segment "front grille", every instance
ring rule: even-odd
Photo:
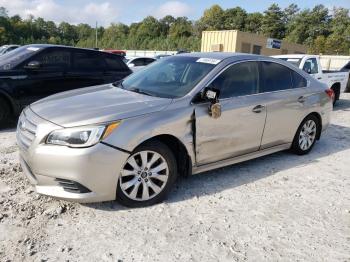
[[[23,112],[19,118],[17,130],[18,134],[18,139],[25,149],[28,149],[31,145],[34,140],[36,135],[37,125],[34,119],[30,117],[30,114],[26,113],[29,110]]]
[[[71,193],[90,193],[91,191],[87,188],[77,182],[70,180],[62,179],[58,178],[54,179],[58,182],[59,186],[63,187],[64,190]]]

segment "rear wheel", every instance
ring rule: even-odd
[[[318,118],[312,115],[311,115],[307,117],[306,117],[299,127],[293,141],[292,148],[293,152],[299,155],[303,155],[309,153],[313,147],[317,139],[318,131],[319,133],[321,129],[320,124]]]
[[[335,106],[337,101],[339,100],[340,96],[340,89],[339,87],[335,87],[333,88],[332,86],[332,89],[334,93],[333,98],[332,96],[333,106]]]
[[[145,144],[136,149],[128,159],[122,169],[119,179],[117,189],[117,201],[126,206],[131,207],[139,207],[152,205],[160,202],[165,199],[166,196],[172,187],[176,179],[177,175],[176,161],[174,156],[170,149],[163,143],[155,141],[150,143]]]
[[[6,100],[4,100],[1,96],[0,98],[0,127],[4,125],[9,119],[9,115],[10,117],[11,110],[9,106],[9,105]]]

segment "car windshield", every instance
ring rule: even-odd
[[[0,59],[0,70],[10,70],[12,69],[25,60],[30,57],[41,49],[40,47],[30,46],[24,46],[16,49],[10,52],[4,54]]]
[[[284,61],[286,61],[299,68],[299,66],[301,62],[302,59],[300,58],[278,58]]]
[[[121,87],[127,90],[164,98],[178,98],[184,96],[198,84],[215,66],[215,64],[206,61],[208,60],[194,57],[174,56],[175,57],[165,58],[151,64],[144,69],[133,74],[127,78],[122,82]]]

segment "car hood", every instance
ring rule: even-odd
[[[79,89],[54,95],[33,103],[30,107],[32,111],[41,117],[60,126],[69,127],[94,124],[108,122],[156,112],[162,110],[172,102],[172,99],[161,98],[144,95],[114,87],[111,83],[107,85],[97,86]]]

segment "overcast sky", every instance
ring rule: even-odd
[[[29,14],[58,22],[65,21],[76,24],[79,23],[86,23],[94,25],[96,20],[101,25],[107,25],[113,22],[122,22],[127,24],[140,21],[146,16],[151,15],[159,18],[169,14],[175,16],[186,16],[192,19],[198,19],[206,8],[214,4],[218,4],[225,8],[239,6],[248,11],[248,12],[263,11],[270,5],[275,2],[282,7],[286,7],[291,3],[295,3],[302,8],[310,8],[317,4],[322,4],[330,8],[334,6],[350,8],[350,0],[327,0],[297,0],[293,1],[285,0],[219,0],[215,1],[207,0],[201,0],[193,1],[189,0],[175,1],[147,0],[0,0],[0,5],[8,9],[10,15],[18,14],[27,18]]]

